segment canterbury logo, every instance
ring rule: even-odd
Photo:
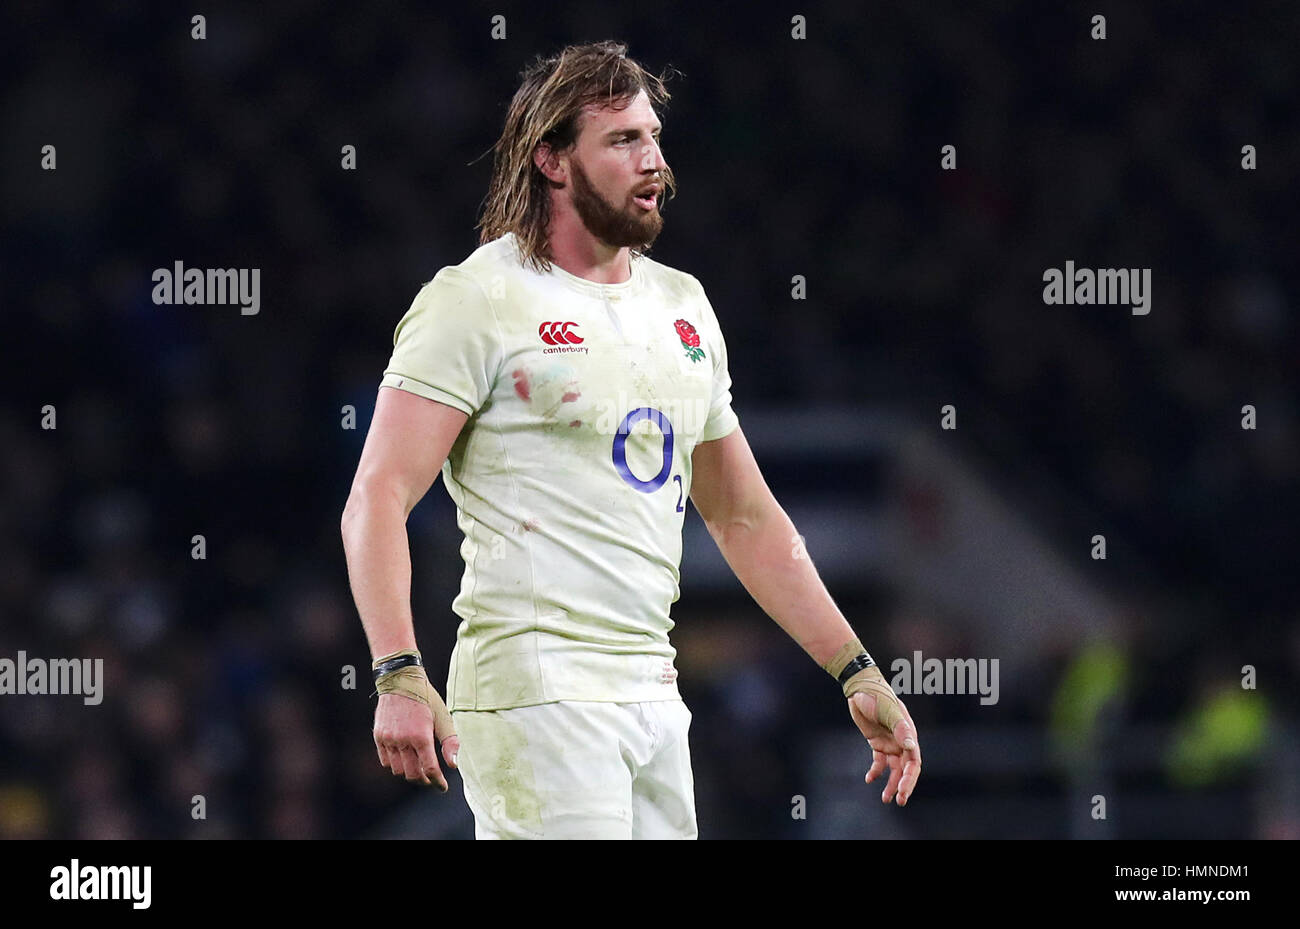
[[[578,324],[570,321],[564,322],[553,322],[547,321],[540,324],[538,334],[543,341],[551,345],[580,344],[584,341],[582,337],[570,331],[571,327],[575,329]]]

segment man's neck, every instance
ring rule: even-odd
[[[577,277],[600,284],[615,284],[627,282],[631,277],[630,248],[614,248],[596,239],[590,233],[575,237],[553,236],[550,245],[551,261],[567,272]]]

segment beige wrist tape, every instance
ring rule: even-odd
[[[379,694],[397,693],[418,701],[426,705],[430,705],[428,692],[431,685],[423,668],[416,666],[402,668],[381,676],[376,683],[376,689]]]
[[[429,707],[434,716],[435,732],[440,735],[445,731],[444,726],[449,726],[451,722],[450,712],[428,679],[425,670],[422,666],[408,666],[381,676],[376,682],[377,693],[382,694],[394,693],[415,700]],[[381,663],[403,655],[420,655],[417,650],[407,649],[376,659],[372,666],[376,667]]]
[[[876,704],[876,721],[893,733],[896,723],[905,716],[897,697],[883,675],[877,667],[871,667],[863,670],[852,676],[843,687],[846,699],[859,692],[873,694],[877,697]]]
[[[837,682],[840,674],[852,659],[867,651],[858,638],[854,637],[849,642],[845,643],[823,667]]]
[[[375,658],[372,663],[372,670],[376,669],[383,663],[402,656],[414,656],[423,659],[418,649],[403,649],[386,655]]]
[[[844,697],[849,698],[856,693],[867,693],[876,695],[876,721],[892,733],[896,724],[904,715],[896,696],[877,666],[858,671],[843,684]],[[836,653],[823,667],[838,682],[839,675],[852,660],[867,651],[856,636],[839,649]]]

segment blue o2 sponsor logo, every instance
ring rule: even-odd
[[[644,493],[654,493],[668,482],[672,466],[674,443],[674,435],[672,425],[663,413],[651,407],[639,407],[628,413],[621,421],[613,441],[612,458],[615,467],[621,478],[633,488]],[[630,429],[640,421],[650,421],[658,427],[663,436],[663,453],[661,470],[650,480],[641,480],[632,473],[627,462],[626,445]]]

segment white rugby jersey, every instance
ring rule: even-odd
[[[523,263],[513,232],[479,247],[460,265],[445,267],[421,289],[394,332],[394,350],[381,382],[451,406],[470,415],[441,472],[456,509],[466,571],[452,609],[461,618],[446,687],[451,710],[502,709],[563,700],[633,702],[678,698],[669,606],[678,599],[683,517],[691,485],[691,454],[697,443],[723,438],[736,428],[724,340],[712,307],[696,277],[634,255],[628,282],[599,285],[555,266],[543,275]]]

